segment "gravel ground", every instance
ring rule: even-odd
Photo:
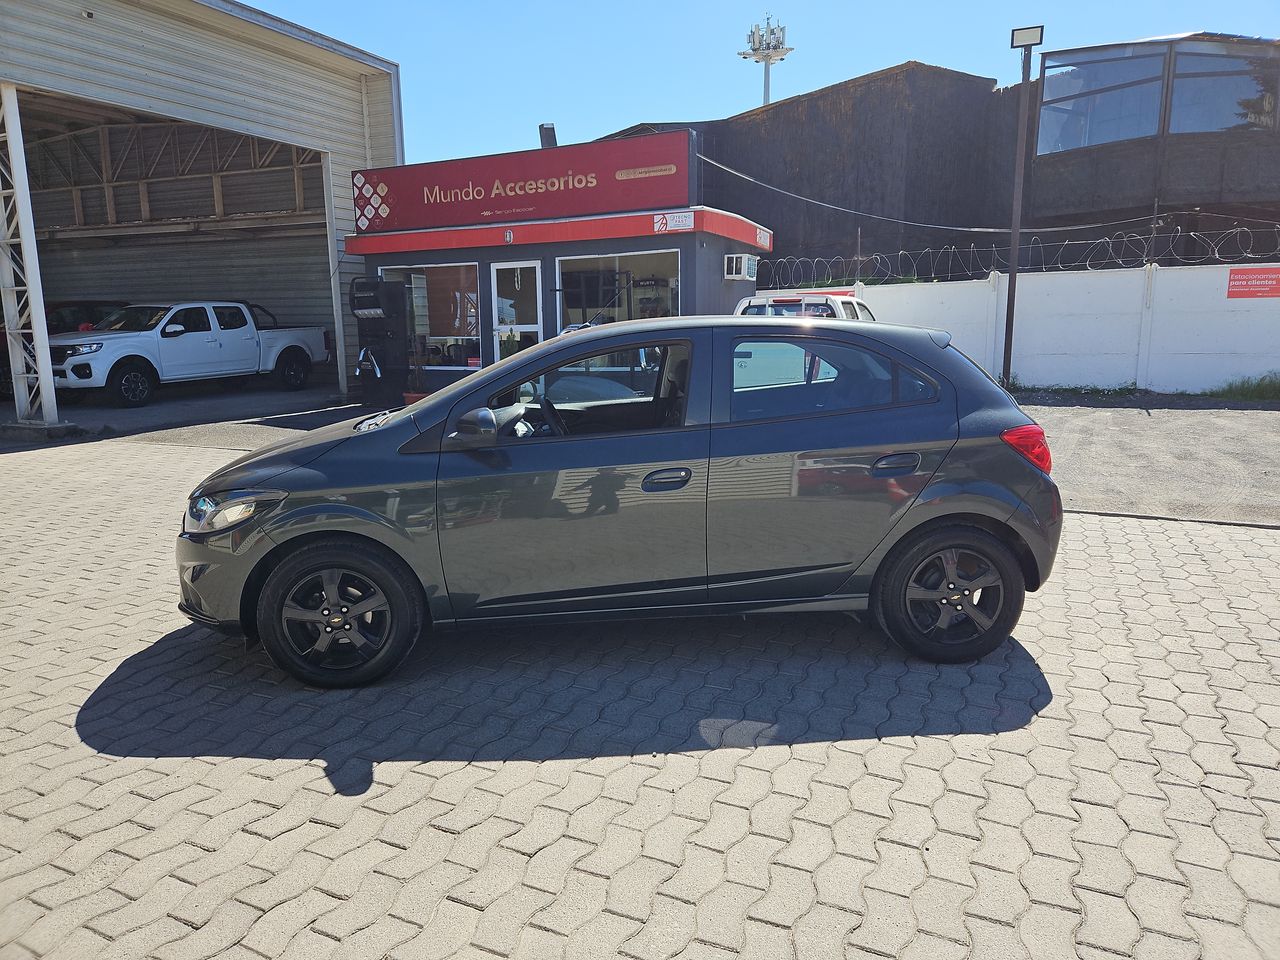
[[[1275,525],[1280,525],[1280,410],[1250,409],[1183,409],[1126,407],[1028,406],[1024,409],[1045,427],[1053,454],[1054,472],[1068,510]]]

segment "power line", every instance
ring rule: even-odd
[[[813,205],[878,221],[923,228],[957,232],[995,234],[1009,234],[1009,228],[1001,228],[945,225],[919,222],[879,215],[834,204],[808,197],[762,181],[701,154],[697,154],[697,158],[708,164],[763,188]],[[1150,223],[1152,218],[1150,214],[1139,217],[1078,225],[1026,227],[1026,229],[1047,232],[1058,232],[1084,230],[1134,223]],[[1163,216],[1202,212],[1195,210],[1178,210],[1174,211],[1161,211],[1159,215]],[[1236,218],[1267,224],[1280,223],[1256,217],[1242,216]],[[1222,214],[1206,213],[1213,216],[1227,216]]]

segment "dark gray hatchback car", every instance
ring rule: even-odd
[[[398,666],[419,638],[454,625],[565,617],[609,618],[774,611],[871,611],[887,634],[918,657],[947,662],[980,658],[1009,637],[1025,600],[1050,574],[1063,518],[1043,432],[1001,388],[936,330],[832,320],[761,320],[733,317],[624,322],[569,334],[514,355],[404,409],[344,422],[249,454],[206,479],[191,495],[177,549],[183,612],[197,621],[258,637],[277,665],[309,685],[344,686],[370,682]]]

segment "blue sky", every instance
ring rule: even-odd
[[[760,104],[763,68],[736,57],[753,22],[762,21],[766,7],[721,0],[666,0],[520,3],[485,0],[446,3],[417,0],[255,0],[262,9],[401,63],[407,161],[416,162],[537,147],[537,124],[554,121],[561,144],[591,139],[637,122],[708,119],[730,115]],[[1011,27],[1045,23],[1047,50],[1196,30],[1280,37],[1279,0],[1233,0],[1211,4],[1189,0],[1061,0],[1053,4],[999,0],[976,3],[912,0],[884,3],[812,0],[767,7],[786,24],[795,53],[772,71],[774,101],[912,59],[1011,82],[1018,78],[1018,55],[1007,46]]]

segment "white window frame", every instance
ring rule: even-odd
[[[493,345],[493,357],[495,363],[502,359],[500,349],[500,335],[504,327],[498,323],[498,311],[497,272],[501,269],[531,267],[535,268],[537,295],[536,299],[537,311],[536,327],[532,324],[507,325],[504,329],[526,332],[532,329],[537,333],[537,344],[544,341],[543,320],[543,291],[541,285],[543,262],[537,258],[529,260],[490,262],[491,314]]]

